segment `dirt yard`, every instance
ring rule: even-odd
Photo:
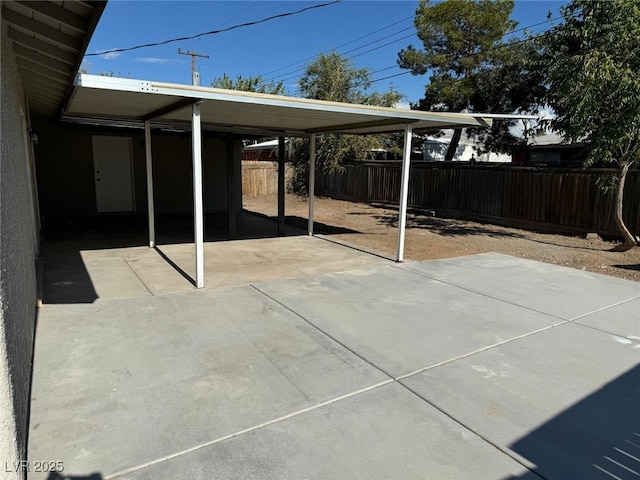
[[[511,228],[460,220],[437,218],[424,213],[413,212],[408,214],[405,250],[405,259],[422,260],[459,256],[487,252],[495,252],[590,271],[640,282],[640,246],[623,253],[607,251],[616,244],[598,239],[587,239],[580,237],[537,233]],[[347,242],[394,255],[397,243],[397,210],[383,205],[360,203],[321,198],[316,198],[315,209],[316,231]],[[307,197],[287,195],[285,208],[287,224],[306,229],[308,214]],[[268,196],[243,199],[245,209],[272,217],[277,217],[277,195]]]

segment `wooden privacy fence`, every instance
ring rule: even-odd
[[[255,197],[277,193],[277,162],[268,161],[242,160],[242,187],[243,195],[250,197]],[[288,184],[291,174],[291,165],[285,164],[285,180]]]
[[[599,169],[537,169],[504,165],[477,165],[421,161],[412,163],[408,198],[409,206],[434,210],[441,216],[460,216],[471,219],[528,229],[572,233],[596,232],[605,235],[619,235],[614,220],[614,192],[604,194],[596,185],[597,176],[614,170]],[[353,161],[346,164],[344,173],[334,175],[318,172],[316,179],[316,194],[362,201],[399,203],[401,161],[371,162]],[[624,211],[625,222],[634,235],[640,234],[640,172],[636,170],[629,173],[625,190]]]

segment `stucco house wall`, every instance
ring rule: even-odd
[[[0,477],[10,479],[24,479],[25,472],[12,466],[26,459],[26,445],[28,426],[28,409],[30,393],[32,355],[35,324],[37,287],[36,274],[36,259],[38,246],[37,219],[34,209],[34,198],[35,190],[25,114],[27,110],[11,45],[7,38],[6,24],[2,23],[0,72],[1,82],[1,122],[2,136],[0,158],[0,450],[4,467]]]
[[[81,215],[92,215],[97,213],[93,160],[92,135],[124,136],[132,139],[132,152],[134,195],[134,213],[147,213],[146,165],[144,135],[139,131],[76,126],[60,123],[56,124],[41,122],[34,125],[40,142],[35,146],[40,206],[42,216],[64,214]],[[193,208],[191,140],[190,133],[170,134],[152,131],[152,144],[155,212],[160,213],[191,213]],[[226,142],[223,137],[205,133],[202,146],[204,197],[205,211],[210,212],[223,212],[227,210],[227,173]],[[234,163],[236,171],[236,206],[241,209],[240,140],[234,140]]]

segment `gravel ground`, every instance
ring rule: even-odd
[[[424,260],[459,256],[487,252],[496,252],[603,274],[640,282],[640,247],[622,253],[609,251],[616,243],[602,240],[563,235],[534,233],[529,231],[455,219],[436,218],[424,212],[413,212],[408,214],[405,249],[405,259]],[[390,254],[395,256],[397,237],[397,210],[384,205],[360,203],[317,197],[315,205],[316,232],[358,245]],[[285,205],[286,223],[305,228],[308,211],[307,197],[287,195]],[[277,217],[277,195],[243,199],[245,209],[272,217]]]

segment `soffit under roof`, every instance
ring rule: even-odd
[[[230,132],[242,134],[306,136],[312,133],[325,133],[360,134],[383,133],[403,130],[406,124],[412,124],[414,130],[423,130],[462,127],[481,127],[490,125],[491,119],[472,115],[408,110],[312,100],[306,99],[148,81],[88,75],[79,75],[70,99],[63,113],[63,119],[80,123],[138,127],[146,120],[150,120],[157,127],[190,129],[192,106],[196,102],[200,105],[202,128],[223,132]]]
[[[71,92],[72,86],[90,39],[106,4],[106,0],[92,1],[68,0],[38,1],[2,1],[1,14],[2,22],[7,24],[7,34],[13,45],[13,50],[24,89],[29,101],[31,115],[49,118],[55,117],[60,113],[66,99]]]

